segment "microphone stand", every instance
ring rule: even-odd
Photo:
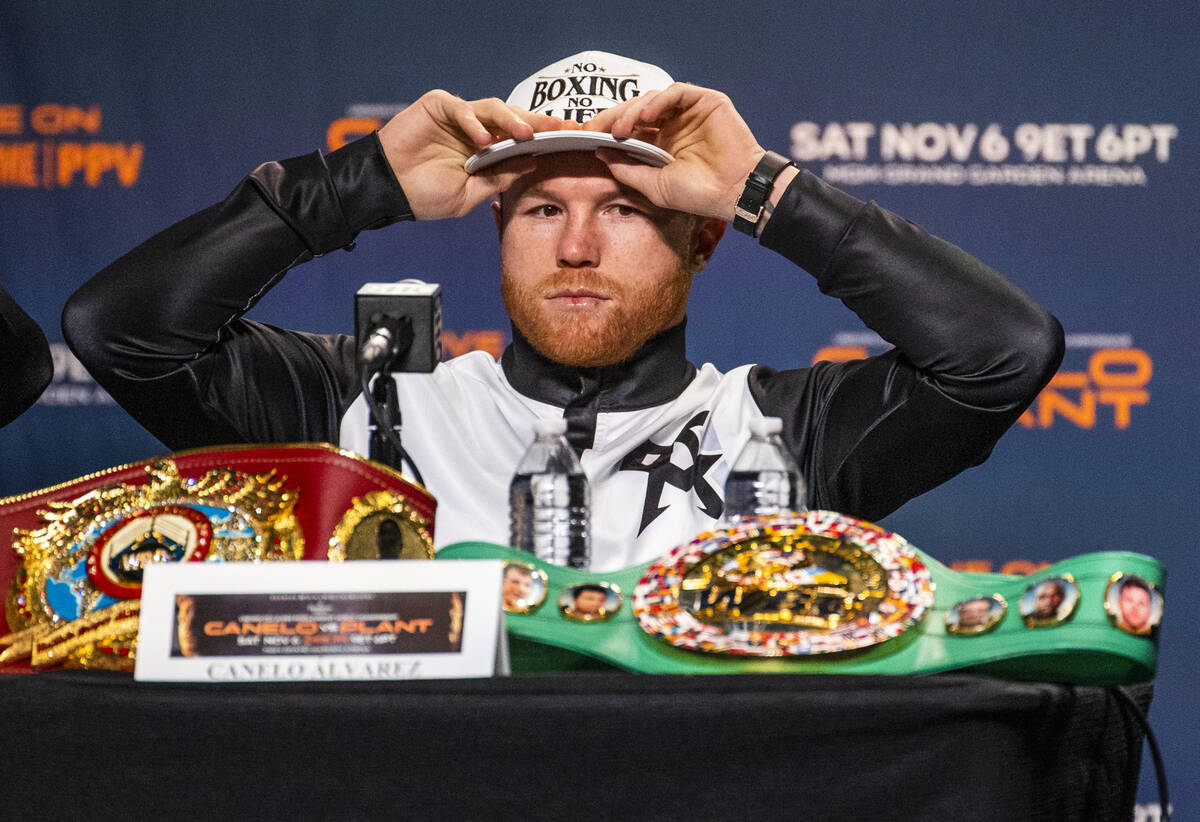
[[[396,385],[391,373],[383,368],[373,374],[367,374],[368,383],[372,375],[376,377],[374,386],[371,390],[371,397],[374,401],[368,403],[368,429],[370,433],[369,452],[370,459],[383,463],[401,472],[404,452],[396,447],[401,437],[402,421]],[[376,407],[382,412],[382,421],[376,418]],[[388,436],[389,429],[394,435]]]

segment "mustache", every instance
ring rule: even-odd
[[[617,279],[601,273],[595,269],[564,269],[560,268],[541,284],[540,290],[544,296],[573,290],[592,292],[607,295],[611,295],[621,291],[621,282]]]

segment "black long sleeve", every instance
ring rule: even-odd
[[[809,504],[875,520],[988,456],[994,445],[1052,377],[1063,356],[1063,332],[1057,320],[1015,286],[971,255],[872,203],[863,203],[803,171],[787,189],[762,237],[762,244],[788,257],[814,275],[823,293],[839,298],[895,349],[861,361],[782,371],[759,367],[751,373],[751,389],[762,412],[784,419],[784,437],[809,482]]]
[[[10,423],[35,402],[52,379],[53,363],[47,342],[40,328],[20,307],[0,285],[0,428]]]
[[[152,433],[173,449],[225,443],[285,441],[336,441],[339,418],[358,392],[353,366],[353,341],[349,337],[287,331],[241,318],[290,268],[351,243],[358,232],[412,217],[406,201],[373,134],[324,157],[315,153],[261,166],[222,201],[164,230],[105,268],[71,296],[63,315],[63,335],[77,356],[114,399]]]

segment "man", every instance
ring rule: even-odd
[[[965,601],[959,607],[959,612],[956,626],[958,630],[966,632],[975,632],[981,630],[988,622],[994,602],[991,598],[983,597]]]
[[[1065,597],[1065,588],[1062,580],[1056,578],[1043,581],[1035,588],[1033,608],[1030,617],[1039,620],[1056,620],[1058,616],[1058,611]]]
[[[1150,587],[1145,581],[1137,577],[1129,577],[1123,581],[1119,593],[1118,626],[1129,633],[1138,634],[1150,633],[1152,608]]]
[[[502,583],[503,610],[510,611],[522,612],[530,609],[533,586],[532,572],[531,567],[517,563],[507,563],[504,567]]]
[[[565,614],[584,621],[589,621],[602,618],[606,615],[606,605],[608,597],[608,591],[603,586],[592,584],[582,584],[572,589],[570,605],[564,610]]]
[[[1063,352],[1056,320],[983,263],[874,205],[865,204],[764,151],[725,94],[686,84],[635,84],[661,70],[591,51],[546,68],[526,83],[564,76],[589,91],[620,75],[622,101],[579,126],[558,116],[490,100],[465,101],[440,91],[428,92],[374,134],[321,158],[319,153],[263,165],[221,202],[166,230],[101,272],[74,295],[64,315],[64,332],[74,351],[118,402],[171,448],[244,441],[331,441],[366,452],[365,411],[355,372],[353,339],[272,329],[240,318],[293,265],[352,244],[358,232],[403,220],[456,218],[491,200],[500,236],[500,285],[514,338],[499,363],[479,351],[442,364],[430,375],[398,376],[406,446],[438,502],[437,545],[472,539],[508,542],[508,481],[539,417],[563,416],[592,488],[592,570],[609,570],[647,561],[714,525],[721,513],[723,484],[753,416],[783,417],[783,438],[808,481],[806,504],[874,520],[983,459],[1055,371]],[[684,319],[691,278],[704,268],[728,221],[815,275],[822,290],[844,302],[896,349],[867,360],[783,371],[748,365],[723,374],[709,364],[697,370],[684,356]],[[538,134],[561,130],[608,137],[608,149],[510,156],[468,174],[467,159],[509,137],[530,148]],[[635,137],[669,160],[643,161],[654,152],[629,154]]]

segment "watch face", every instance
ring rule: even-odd
[[[775,180],[783,170],[793,164],[789,159],[774,152],[767,151],[749,176],[742,194],[735,206],[734,228],[752,236],[755,232],[766,202]]]

